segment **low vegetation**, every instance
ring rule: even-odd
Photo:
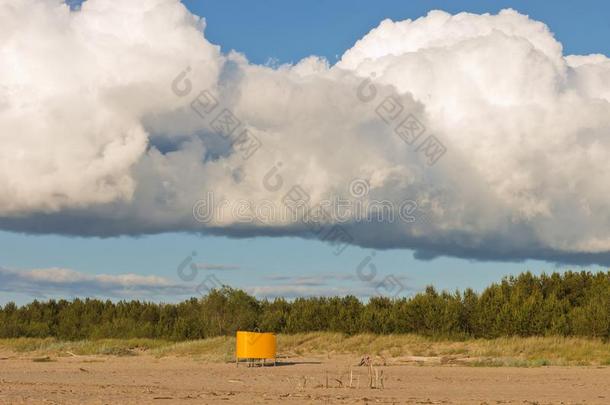
[[[411,297],[395,299],[376,297],[364,302],[353,296],[300,298],[292,301],[277,298],[273,301],[259,300],[240,290],[224,287],[198,299],[194,298],[177,304],[163,304],[135,301],[110,302],[93,299],[37,301],[18,308],[13,302],[0,308],[0,338],[51,338],[78,341],[106,339],[158,339],[178,342],[234,335],[236,330],[264,330],[288,335],[312,332],[334,332],[350,336],[370,333],[375,335],[414,334],[435,338],[465,339],[544,336],[610,338],[610,273],[573,272],[536,276],[528,272],[515,277],[506,278],[478,293],[468,289],[463,292],[438,292],[432,287]]]
[[[35,362],[53,361],[56,356],[103,355],[126,356],[138,355],[145,352],[155,356],[189,356],[208,361],[232,361],[234,353],[234,334],[236,330],[264,330],[278,333],[279,354],[285,357],[351,355],[359,356],[370,355],[381,361],[401,362],[406,361],[428,364],[464,364],[478,366],[610,365],[610,273],[567,272],[562,274],[534,276],[530,272],[504,279],[479,293],[469,290],[462,292],[437,292],[432,286],[410,298],[393,299],[378,297],[363,302],[352,296],[347,297],[258,300],[243,291],[225,287],[199,299],[194,298],[178,304],[160,304],[136,301],[111,302],[92,299],[67,301],[34,302],[20,307],[10,303],[0,308],[0,350],[33,354]]]
[[[610,345],[599,339],[564,337],[542,337],[452,340],[427,337],[419,335],[384,335],[362,334],[350,336],[336,333],[319,332],[289,335],[278,335],[279,358],[294,357],[351,355],[356,358],[366,355],[372,356],[377,363],[394,364],[404,362],[436,365],[441,364],[458,364],[474,366],[510,366],[525,367],[555,365],[610,365]],[[145,353],[158,357],[173,356],[184,356],[206,361],[219,362],[233,361],[235,342],[234,337],[223,336],[200,340],[177,342],[155,339],[106,339],[91,341],[59,341],[52,338],[42,339],[32,338],[6,339],[0,340],[0,351],[16,352],[33,356],[33,362],[52,361],[53,357],[97,355],[133,356]]]

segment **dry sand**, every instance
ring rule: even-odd
[[[536,368],[474,367],[450,365],[424,366],[412,364],[392,364],[377,367],[379,374],[383,369],[384,389],[369,389],[368,368],[353,366],[352,389],[345,386],[349,384],[349,367],[358,363],[360,358],[341,356],[326,358],[297,358],[285,359],[276,367],[249,367],[227,363],[209,363],[186,357],[170,357],[156,358],[147,354],[127,357],[97,356],[84,356],[52,358],[47,361],[35,360],[32,355],[0,353],[0,404],[269,404],[282,403],[305,404],[362,404],[461,403],[494,404],[519,403],[610,404],[610,367],[540,367]]]

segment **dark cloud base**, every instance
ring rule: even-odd
[[[520,228],[518,234],[524,239],[520,243],[509,246],[502,238],[494,235],[479,237],[474,241],[469,235],[458,233],[448,234],[436,240],[410,238],[404,235],[398,240],[392,232],[370,234],[370,230],[356,224],[343,224],[343,228],[355,239],[352,244],[359,247],[383,250],[390,249],[406,249],[413,250],[415,259],[427,261],[442,257],[451,257],[479,261],[522,262],[528,260],[540,260],[562,265],[586,266],[591,265],[610,266],[610,252],[592,253],[558,251],[542,245],[535,240],[533,236],[523,238],[528,233]],[[204,236],[219,236],[242,239],[256,237],[296,237],[306,239],[319,239],[300,226],[277,228],[265,228],[251,224],[237,225],[227,228],[216,228],[194,229],[195,223],[189,222],[190,218],[186,219],[182,225],[164,226],[144,221],[139,217],[124,217],[113,219],[92,218],[89,213],[73,210],[57,214],[36,214],[23,218],[12,218],[0,217],[0,229],[13,232],[38,235],[51,234],[70,237],[90,237],[109,238],[123,236],[137,237],[154,234],[183,232]]]

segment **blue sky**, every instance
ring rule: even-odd
[[[525,0],[521,1],[467,0],[451,1],[417,0],[411,1],[387,0],[372,1],[356,0],[342,0],[328,1],[320,0],[293,2],[278,0],[255,2],[245,0],[229,1],[184,1],[194,13],[205,16],[207,21],[206,35],[213,42],[221,45],[223,51],[234,49],[244,53],[255,63],[264,63],[270,58],[276,58],[281,62],[295,62],[311,54],[324,56],[332,62],[385,18],[396,20],[413,19],[426,15],[429,10],[438,9],[455,14],[463,11],[475,13],[496,13],[505,8],[512,8],[537,20],[545,22],[564,46],[564,54],[610,53],[610,44],[606,39],[610,37],[609,3],[602,0],[579,2],[566,0],[552,1]]]
[[[351,246],[337,257],[327,243],[296,238],[262,238],[234,239],[176,233],[140,237],[100,238],[72,238],[56,236],[35,236],[1,232],[0,237],[3,247],[3,267],[13,269],[68,268],[91,274],[118,274],[133,273],[165,277],[180,282],[177,271],[181,263],[195,252],[194,263],[237,267],[229,270],[201,270],[195,279],[187,283],[196,288],[212,274],[222,283],[237,287],[277,286],[277,292],[285,291],[288,285],[298,285],[310,277],[315,278],[312,289],[324,292],[331,288],[347,289],[356,294],[371,293],[370,286],[356,276],[358,267],[368,256],[372,258],[371,263],[377,267],[377,274],[372,281],[381,282],[391,275],[397,277],[404,288],[401,293],[407,295],[432,284],[441,289],[472,288],[480,289],[508,274],[515,274],[527,269],[536,272],[556,270],[555,266],[542,262],[529,261],[525,263],[482,262],[448,258],[441,258],[430,261],[414,260],[410,250],[396,250],[374,251]],[[32,300],[25,294],[2,294],[3,301],[14,300],[22,302]],[[176,301],[176,296],[157,296],[150,299]],[[264,291],[261,296],[274,296]],[[372,274],[368,269],[363,274]],[[281,276],[289,276],[285,281]]]
[[[516,262],[482,262],[451,258],[441,258],[430,261],[415,260],[410,249],[377,251],[351,246],[338,256],[323,242],[288,237],[236,239],[181,233],[172,233],[135,237],[90,238],[47,235],[31,235],[0,231],[0,267],[13,270],[65,268],[88,274],[120,274],[131,273],[163,277],[178,282],[177,267],[193,252],[197,253],[192,261],[211,268],[224,266],[228,269],[201,270],[195,279],[186,283],[194,287],[212,274],[221,282],[242,288],[260,287],[260,296],[273,296],[273,285],[277,292],[290,291],[289,286],[304,286],[308,292],[346,291],[359,295],[371,293],[371,285],[356,277],[358,267],[369,255],[378,272],[371,282],[376,283],[392,275],[403,285],[400,295],[408,295],[430,284],[449,290],[470,287],[480,289],[504,275],[530,270],[536,272],[560,270],[575,267],[537,261]],[[414,19],[424,15],[431,9],[440,9],[453,13],[462,11],[495,13],[504,8],[513,8],[547,24],[563,44],[565,54],[610,53],[610,32],[609,7],[608,2],[538,1],[326,1],[288,2],[284,0],[258,1],[203,1],[184,1],[189,10],[207,19],[206,37],[213,43],[220,44],[223,52],[235,50],[245,54],[252,62],[262,64],[272,61],[283,63],[296,62],[309,55],[325,56],[331,63],[386,17],[395,20]],[[0,304],[13,300],[22,303],[32,300],[32,295],[15,292],[1,292]],[[146,298],[162,301],[176,301],[186,296],[160,293]]]

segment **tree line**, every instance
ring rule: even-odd
[[[610,272],[590,273],[585,271],[534,275],[529,272],[505,278],[478,293],[470,289],[460,292],[437,291],[432,285],[414,296],[406,298],[373,297],[364,302],[353,296],[260,300],[241,290],[227,287],[211,291],[208,295],[174,304],[143,302],[137,300],[116,302],[90,299],[35,301],[19,307],[12,302],[0,307],[0,338],[31,337],[52,337],[68,340],[111,338],[158,338],[178,341],[234,334],[236,330],[257,330],[284,333],[327,331],[349,334],[366,333],[388,334],[411,333],[440,337],[482,337],[554,335],[610,338]]]

